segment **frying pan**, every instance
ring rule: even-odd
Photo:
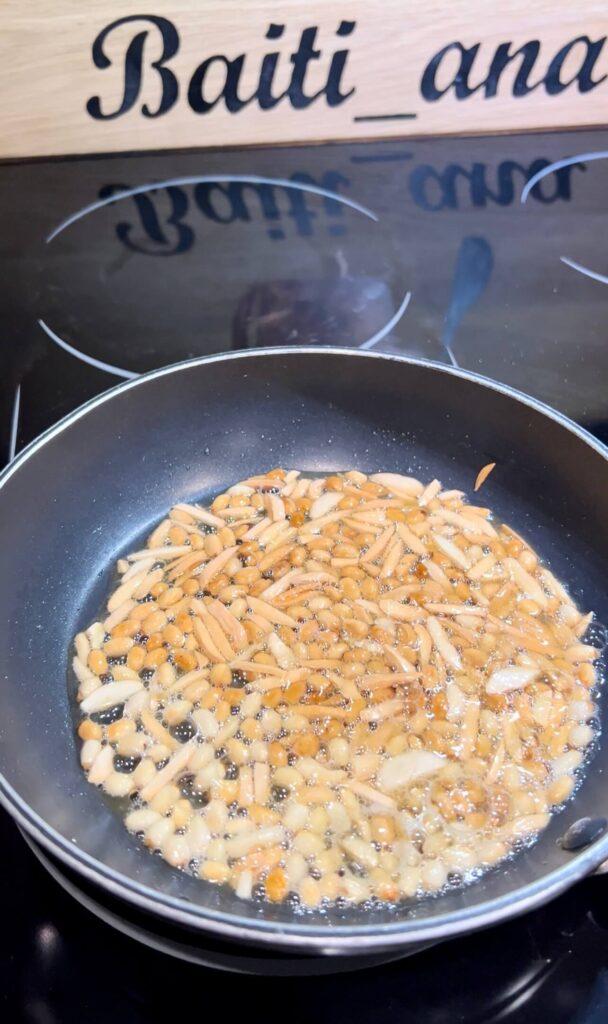
[[[445,487],[470,490],[478,469],[491,460],[498,465],[484,486],[484,500],[538,549],[583,608],[595,610],[599,622],[608,622],[608,477],[607,450],[582,429],[539,402],[474,374],[420,361],[344,350],[289,348],[203,358],[155,371],[103,394],[73,413],[28,447],[0,477],[0,651],[0,796],[5,807],[33,838],[80,875],[128,903],[201,932],[211,931],[236,940],[313,953],[364,953],[432,941],[497,922],[545,902],[597,867],[608,855],[608,835],[578,853],[567,853],[557,842],[568,826],[584,816],[608,816],[608,748],[600,743],[577,795],[551,822],[535,845],[485,875],[475,884],[391,909],[348,908],[299,916],[292,908],[240,901],[227,887],[214,887],[169,867],[132,837],[80,769],[66,670],[72,637],[97,615],[109,587],[108,570],[117,557],[136,546],[176,499],[204,501],[233,482],[277,465],[320,473],[356,467],[368,472],[383,470],[440,478]]]

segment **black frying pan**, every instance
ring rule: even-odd
[[[538,402],[472,374],[410,360],[327,349],[289,349],[199,359],[152,373],[94,399],[29,446],[0,478],[0,621],[2,661],[0,679],[0,794],[5,807],[34,838],[81,874],[130,903],[188,925],[243,940],[318,952],[363,952],[432,940],[504,919],[548,900],[608,858],[608,836],[577,854],[564,852],[557,840],[569,825],[584,815],[608,817],[607,748],[601,745],[574,800],[553,820],[536,845],[467,888],[405,906],[396,913],[353,909],[299,918],[286,907],[263,907],[238,900],[229,889],[209,886],[171,868],[130,836],[80,770],[65,672],[72,636],[95,616],[107,592],[110,566],[119,555],[133,549],[176,499],[204,501],[233,482],[276,465],[317,472],[357,467],[368,472],[387,470],[440,478],[446,487],[470,489],[480,467],[492,460],[498,465],[483,489],[484,500],[535,546],[585,609],[595,609],[599,622],[608,622],[608,469],[606,449],[577,426]]]

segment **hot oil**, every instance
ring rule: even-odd
[[[469,869],[448,872],[445,885],[439,887],[438,893],[430,894],[419,890],[415,896],[429,898],[447,890],[470,885],[493,867],[476,866]],[[135,807],[142,806],[139,796],[131,797],[108,796],[104,792],[104,798],[114,813],[119,813],[122,819]],[[535,841],[536,835],[526,836],[515,842],[511,851],[498,861],[501,866]],[[597,739],[596,723],[594,722],[595,739],[593,743],[587,749],[586,754],[580,766],[573,773],[577,788],[583,778],[585,769]],[[604,632],[593,623],[587,632],[587,642],[595,642],[597,638],[604,642]],[[196,875],[204,858],[194,857],[186,864],[176,865]],[[322,742],[315,757],[321,765],[327,764],[327,743]],[[275,800],[273,793],[273,798],[268,802],[269,809],[280,814],[282,801],[277,793]],[[216,759],[225,767],[231,764],[223,747],[216,751]],[[434,694],[441,693],[445,682],[439,681],[435,687],[430,689],[427,694],[428,702],[432,702]],[[359,722],[355,722],[343,730],[344,737],[350,740]],[[538,791],[531,785],[527,791],[523,783],[519,789],[532,800]],[[228,824],[239,816],[238,806],[228,808]],[[232,684],[233,688],[242,687],[245,677],[234,677]],[[124,664],[126,659],[122,658],[117,658],[110,663],[110,672],[115,666]],[[382,903],[383,908],[398,906],[397,902],[384,899]],[[267,643],[260,647],[259,653],[273,655]],[[370,909],[378,904],[373,897],[371,901],[364,901],[362,905],[364,908],[369,905]],[[209,802],[209,798],[197,799],[197,809],[204,806]],[[323,478],[326,474],[320,473],[310,474],[306,476],[315,479]],[[148,678],[144,679],[144,687],[149,688],[153,681],[148,673]],[[79,722],[79,712],[76,702],[74,701],[75,722]],[[163,707],[159,705],[156,716],[160,721],[162,715]],[[419,828],[414,817],[411,823],[412,830]],[[166,761],[160,760],[157,764],[157,769],[162,769]],[[111,593],[120,578],[116,573],[114,583],[110,591]],[[261,720],[263,713],[261,710],[255,717],[256,722]],[[287,856],[292,850],[288,843],[284,848]],[[385,752],[381,752],[381,765],[386,758]],[[553,813],[558,813],[563,804],[553,809]],[[201,591],[199,599],[207,596],[206,591]],[[286,738],[282,732],[278,734],[278,740]],[[300,906],[297,912],[305,912],[305,908]],[[352,767],[350,762],[345,767],[349,771]],[[354,870],[357,865],[351,864],[350,870]],[[105,609],[101,614],[101,619],[106,614]],[[429,721],[432,721],[432,714],[429,714]],[[370,730],[373,735],[374,729],[370,726]],[[230,834],[229,826],[226,835]],[[77,687],[72,687],[74,693]],[[314,729],[308,731],[314,734]],[[199,704],[195,702],[195,709]],[[237,770],[237,777],[241,773]],[[291,763],[297,764],[297,760]]]

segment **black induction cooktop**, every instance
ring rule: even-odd
[[[553,134],[117,156],[0,164],[0,462],[6,463],[28,442],[87,399],[119,382],[159,366],[207,353],[280,345],[333,345],[399,353],[465,367],[534,394],[608,441],[608,131]],[[191,1015],[218,1004],[258,1019],[386,1021],[403,1024],[549,1021],[553,1024],[601,1024],[608,1019],[608,882],[603,876],[588,880],[544,909],[506,925],[420,952],[415,957],[350,973],[299,978],[242,976],[234,984],[220,967],[238,963],[240,951],[211,949],[192,963],[135,940],[134,923],[122,931],[75,899],[63,879],[50,876],[5,813],[0,811],[0,1001],[4,1020],[49,1023],[166,1020],[165,1000]]]

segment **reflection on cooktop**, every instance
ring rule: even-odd
[[[606,282],[603,238],[606,131],[534,136],[408,141],[240,151],[123,156],[34,162],[0,166],[4,321],[9,341],[3,353],[1,442],[3,459],[10,455],[12,435],[17,449],[71,408],[117,381],[177,360],[242,347],[299,344],[353,346],[453,362],[530,391],[602,433],[607,418],[602,378],[608,367],[603,310]],[[16,432],[10,431],[19,386],[20,406]]]

